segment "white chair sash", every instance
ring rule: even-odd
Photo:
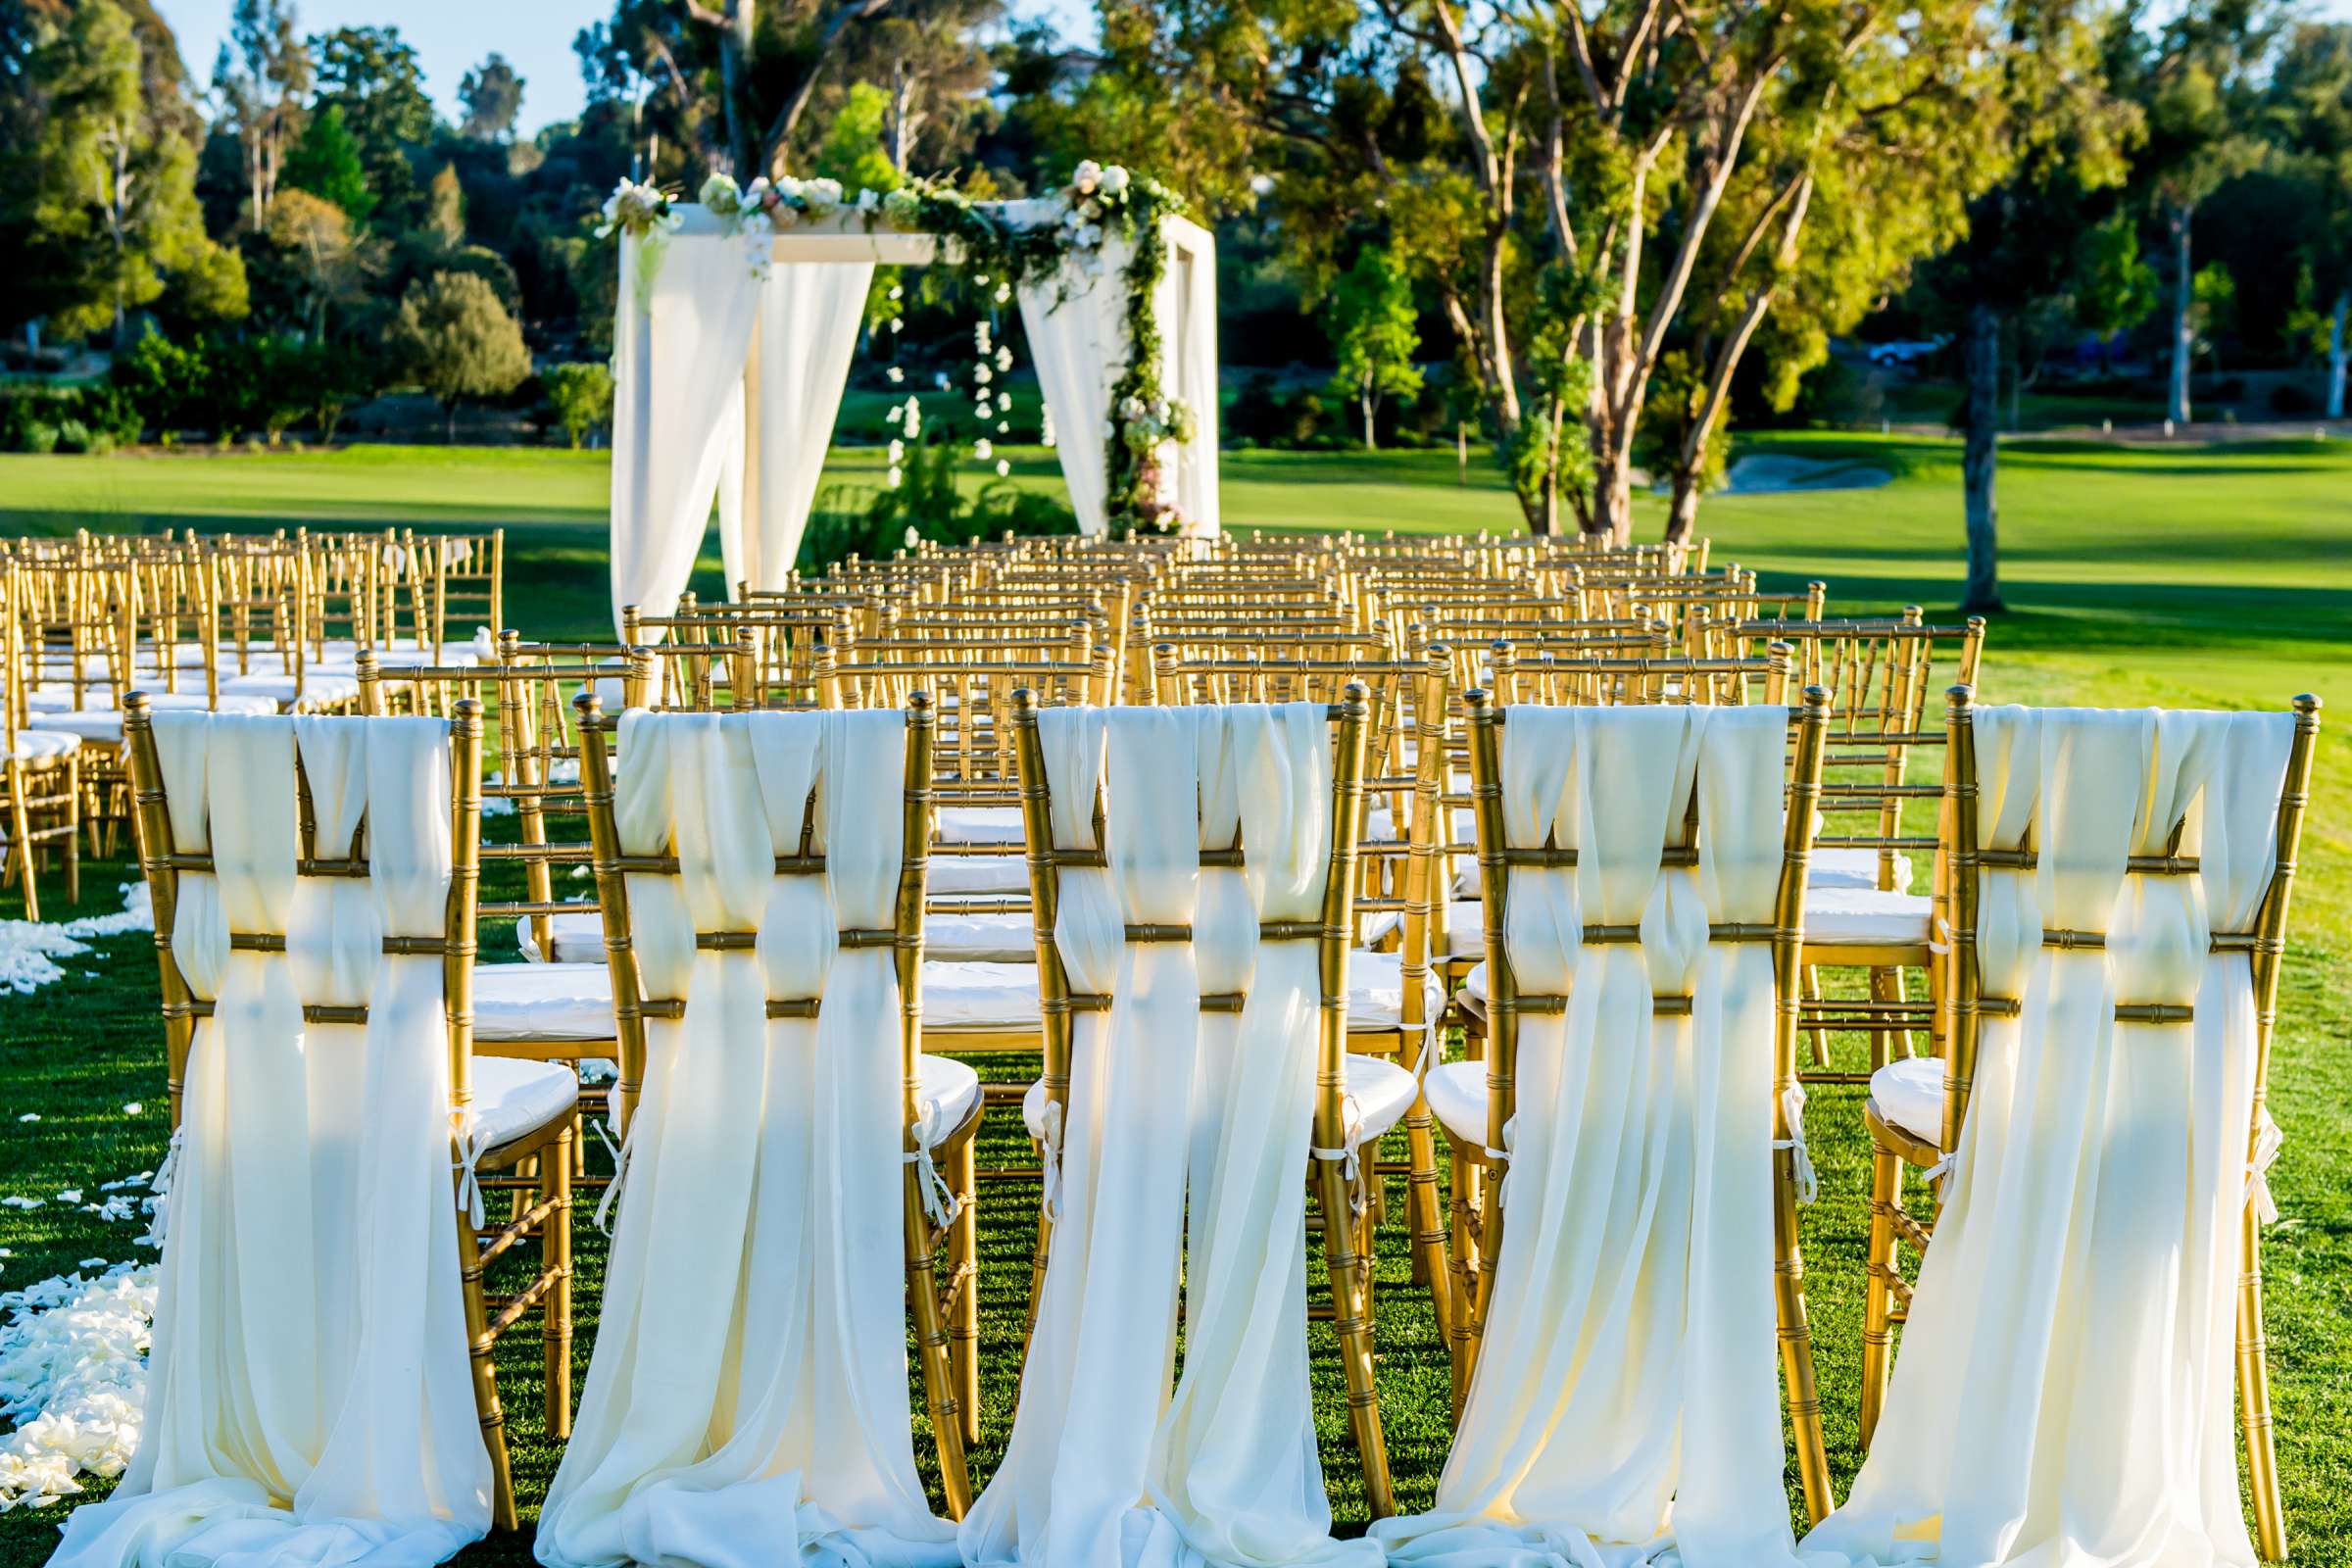
[[[899,990],[890,949],[839,947],[838,930],[891,926],[900,868],[905,717],[883,712],[622,715],[614,815],[624,853],[678,855],[679,877],[629,876],[630,914],[647,996],[685,999],[683,1018],[649,1020],[646,1090],[624,1132],[629,1162],[594,1356],[573,1436],[542,1510],[535,1553],[552,1568],[629,1561],[740,1568],[797,1560],[930,1568],[956,1560],[954,1526],[932,1515],[914,1466],[906,1357]],[[811,789],[824,876],[775,876],[773,858],[797,853]],[[756,931],[754,949],[697,950],[697,932]],[[767,1018],[767,1002],[822,997],[817,1018]]]
[[[1108,868],[1064,870],[1056,936],[1074,993],[1112,995],[1111,1011],[1075,1014],[1070,1100],[1061,1148],[1060,1212],[1008,1454],[961,1529],[967,1564],[1231,1564],[1243,1568],[1378,1561],[1377,1545],[1334,1542],[1312,1428],[1305,1348],[1303,1175],[1310,1133],[1318,975],[1313,943],[1258,943],[1259,920],[1311,918],[1320,908],[1329,854],[1331,759],[1324,708],[1304,703],[1272,708],[1051,709],[1039,714],[1057,849],[1092,849],[1096,789],[1105,785]],[[1192,924],[1192,943],[1127,944],[1125,924]],[[1229,845],[1239,827],[1248,870],[1200,869],[1198,849]],[[1169,1394],[1179,1278],[1187,1295],[1187,1354],[1182,1378]],[[1240,1015],[1200,1013],[1201,994],[1245,991]]]
[[[2256,1561],[2239,1506],[2231,1411],[2240,1212],[2248,1198],[2255,1017],[2244,954],[2211,954],[2209,932],[2249,930],[2270,879],[2277,804],[2292,741],[2292,715],[1987,709],[1976,711],[1979,842],[1991,850],[2037,843],[2036,870],[1986,869],[1980,915],[1984,996],[2019,1000],[2016,1017],[1986,1016],[1963,1138],[1891,1377],[1888,1423],[1900,1439],[1874,1446],[1845,1504],[1808,1536],[1804,1546],[1854,1560],[2169,1567]],[[2176,823],[2198,878],[2126,876],[2128,856],[2163,854]],[[2118,1022],[2117,1004],[2191,1004],[2188,1023]],[[2104,951],[2044,948],[2044,928],[2104,932]]]
[[[1783,855],[1784,709],[1511,708],[1498,758],[1508,844],[1577,849],[1575,869],[1516,869],[1504,916],[1504,940],[1523,995],[1566,995],[1565,1012],[1521,1014],[1506,1227],[1473,1388],[1430,1514],[1375,1523],[1372,1533],[1395,1561],[1461,1565],[1504,1562],[1612,1564],[1647,1560],[1670,1546],[1700,1568],[1748,1568],[1790,1560],[1775,1347],[1772,1196],[1774,992],[1770,946],[1709,942],[1709,922],[1769,922]],[[1659,852],[1696,792],[1699,864],[1665,868]],[[1641,943],[1585,943],[1586,923],[1640,926]],[[1655,1015],[1653,998],[1690,996],[1689,1015]]]
[[[73,1513],[54,1563],[77,1568],[127,1568],[131,1564],[425,1565],[449,1557],[489,1528],[491,1477],[468,1376],[450,1169],[449,1064],[439,957],[383,954],[383,937],[440,935],[452,868],[449,730],[439,719],[254,717],[174,711],[156,714],[155,732],[177,847],[214,854],[216,873],[183,873],[173,948],[195,996],[216,1009],[197,1026],[190,1054],[140,1448],[113,1496]],[[369,879],[296,879],[296,754],[311,784],[319,856],[345,856],[365,815]],[[305,1023],[303,1006],[367,1004],[366,1024]],[[230,932],[285,935],[284,955],[230,948]]]

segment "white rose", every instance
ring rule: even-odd
[[[973,376],[975,383],[985,386],[993,379],[994,372],[987,365],[983,364],[974,368]]]
[[[977,459],[984,462],[989,460],[993,455],[993,444],[983,436],[974,443],[973,455]]]
[[[910,525],[905,530],[903,541],[906,548],[911,550],[918,548],[920,543],[920,533],[915,527]]]
[[[1100,184],[1102,173],[1102,166],[1092,160],[1081,161],[1075,170],[1072,182],[1073,189],[1081,195],[1092,195]]]
[[[885,372],[889,382],[895,385],[903,382],[904,374],[902,368],[895,366],[890,366]]]
[[[996,368],[1002,371],[1009,371],[1012,364],[1011,352],[1008,347],[1000,347],[996,354]]]
[[[1103,169],[1099,182],[1104,194],[1114,196],[1121,194],[1128,188],[1131,176],[1125,167],[1113,165]]]
[[[858,210],[862,213],[871,213],[877,210],[880,204],[880,194],[870,188],[860,189],[856,203]]]
[[[902,440],[894,438],[889,444],[888,455],[890,463],[894,465],[901,463],[904,458],[905,447]]]
[[[840,182],[827,178],[808,180],[803,189],[803,196],[811,213],[821,216],[837,209],[844,199]]]
[[[1003,304],[1008,301],[1012,295],[1009,285],[1000,284],[995,291],[994,298],[997,304]]]
[[[1009,424],[1007,420],[1000,419],[997,425],[997,429],[999,433],[1009,433]]]
[[[742,193],[731,175],[721,172],[714,172],[704,181],[700,189],[699,198],[702,204],[713,212],[722,216],[733,216],[742,207]]]
[[[889,468],[886,477],[886,483],[888,488],[895,490],[901,487],[903,482],[902,470],[896,466]]]
[[[996,466],[996,471],[999,477],[1008,477],[1010,470],[1009,461],[1000,460]]]

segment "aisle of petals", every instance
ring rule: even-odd
[[[137,1446],[144,1401],[146,1359],[160,1269],[156,1263],[114,1263],[92,1258],[71,1275],[53,1277],[0,1298],[0,1415],[16,1427],[0,1438],[0,1513],[19,1506],[39,1508],[81,1490],[78,1475],[119,1476]]]
[[[123,908],[114,913],[56,923],[0,919],[0,993],[26,994],[67,977],[68,971],[56,960],[89,954],[89,939],[153,930],[153,915],[144,882],[122,884]]]

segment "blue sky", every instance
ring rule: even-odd
[[[418,51],[431,94],[446,113],[455,114],[457,85],[465,73],[492,51],[503,53],[527,81],[520,122],[526,131],[578,114],[584,93],[570,43],[578,28],[611,14],[605,0],[298,0],[300,24],[309,32],[345,25],[395,24]],[[178,34],[184,59],[200,86],[209,81],[213,60],[226,31],[234,0],[158,0],[158,9]],[[1051,16],[1067,39],[1093,36],[1091,0],[1014,0],[1018,13]],[[2321,0],[2312,8],[2320,14],[2352,21],[2352,0]]]
[[[582,26],[611,15],[610,0],[296,0],[300,26],[311,33],[347,25],[396,25],[418,52],[430,94],[445,113],[455,115],[457,87],[464,74],[494,50],[505,55],[527,82],[520,122],[526,131],[578,114],[584,92],[570,42]],[[200,88],[209,82],[214,59],[227,31],[234,0],[157,0],[157,9],[175,30],[185,62]],[[1050,14],[1066,36],[1092,36],[1091,0],[1016,0],[1016,9],[1025,15]]]

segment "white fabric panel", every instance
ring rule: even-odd
[[[1188,535],[1212,537],[1220,532],[1218,481],[1219,419],[1216,273],[1213,240],[1206,230],[1187,220],[1171,217],[1161,220],[1160,237],[1168,252],[1166,269],[1154,301],[1163,343],[1162,390],[1189,403],[1196,420],[1196,439],[1171,453],[1175,497]]]
[[[1007,1456],[960,1530],[965,1563],[1251,1564],[1377,1562],[1377,1545],[1332,1542],[1308,1401],[1304,1336],[1303,1186],[1313,1090],[1314,944],[1256,942],[1259,918],[1304,918],[1319,906],[1329,833],[1330,744],[1319,705],[1279,708],[1049,710],[1040,715],[1058,848],[1091,848],[1097,783],[1107,782],[1106,869],[1065,872],[1056,934],[1074,992],[1111,994],[1111,1011],[1076,1015],[1066,1135],[1047,1126],[1059,1215]],[[1192,923],[1191,944],[1126,944],[1123,922]],[[1229,843],[1240,827],[1250,871],[1199,869],[1199,846]],[[1183,1379],[1169,1391],[1179,1280],[1186,1294],[1187,1352]],[[1246,990],[1242,1014],[1200,1014],[1200,995]]]
[[[685,999],[683,1018],[649,1020],[646,1091],[623,1134],[624,1187],[597,1344],[575,1431],[542,1511],[535,1552],[551,1568],[628,1561],[742,1568],[796,1561],[942,1568],[956,1560],[954,1527],[932,1516],[914,1466],[906,1353],[899,991],[890,949],[838,947],[838,929],[889,926],[902,859],[898,814],[868,808],[903,792],[904,716],[896,711],[664,715],[636,710],[623,715],[614,813],[625,853],[676,853],[680,877],[629,876],[632,918],[648,996]],[[773,875],[778,847],[796,847],[812,784],[823,877]],[[756,950],[698,950],[697,931],[757,930]],[[822,997],[817,1019],[765,1018],[767,1001]]]
[[[1504,934],[1524,993],[1568,997],[1566,1013],[1522,1015],[1513,1160],[1498,1200],[1508,1215],[1481,1357],[1431,1514],[1374,1523],[1393,1561],[1460,1567],[1506,1562],[1636,1563],[1673,1545],[1691,1568],[1749,1568],[1793,1560],[1785,1493],[1772,1284],[1772,1076],[1774,989],[1767,945],[1709,943],[1709,921],[1769,921],[1780,863],[1785,715],[1779,708],[1512,709],[1499,759],[1508,843],[1578,847],[1577,867],[1516,872]],[[1701,864],[1661,868],[1659,848],[1696,791]],[[1641,925],[1641,944],[1584,945],[1584,923]],[[1654,1016],[1652,995],[1694,997],[1690,1017]],[[1484,1083],[1475,1102],[1483,1142]]]
[[[752,436],[744,458],[744,525],[735,549],[726,552],[726,577],[731,597],[736,583],[748,580],[755,590],[780,590],[794,565],[831,441],[874,270],[872,261],[793,264],[772,267],[760,291],[759,322],[750,369],[752,405],[745,423]]]
[[[54,1563],[73,1568],[418,1565],[441,1561],[488,1530],[491,1471],[473,1406],[462,1306],[451,1155],[449,1061],[439,957],[382,954],[385,935],[439,936],[452,872],[448,727],[431,719],[304,719],[163,713],[155,727],[177,846],[213,851],[218,874],[184,873],[173,947],[195,995],[216,1004],[193,1038],[139,1450],[113,1495],[70,1514]],[[297,880],[296,749],[311,781],[320,856],[344,855],[365,812],[370,878]],[[305,1023],[303,1004],[368,1004],[365,1025]],[[287,934],[285,955],[230,950],[231,931]]]
[[[1806,1546],[1855,1559],[2148,1568],[2255,1563],[2235,1482],[2232,1384],[2240,1214],[2263,1194],[2247,1163],[2255,1029],[2246,956],[2209,953],[2209,931],[2247,929],[2267,883],[2277,800],[2292,739],[2292,715],[1992,709],[1977,710],[1979,842],[1990,849],[2038,848],[2034,872],[1985,869],[1979,929],[1985,996],[2018,998],[2020,1016],[1985,1018],[1967,1122],[1893,1370],[1889,1408],[1902,1410],[1907,1441],[1874,1447],[1845,1504],[1807,1537]],[[2181,853],[2208,857],[2199,879],[2126,877],[2127,856],[2162,853],[2175,824],[2184,824]],[[2116,1022],[2117,1004],[2191,1004],[2188,1024]],[[2105,932],[2104,951],[2042,948],[2045,927]]]
[[[1054,274],[1020,284],[1017,292],[1022,319],[1043,399],[1057,431],[1056,453],[1081,534],[1100,537],[1107,531],[1107,480],[1104,446],[1112,387],[1123,372],[1128,355],[1124,275],[1133,249],[1126,241],[1109,237],[1099,250],[1099,270],[1091,273],[1069,261]]]
[[[743,245],[714,238],[657,235],[622,237],[613,367],[616,385],[611,501],[611,572],[615,627],[622,608],[633,603],[652,614],[667,614],[688,582],[703,540],[730,439],[742,441],[742,370],[759,308],[760,287]]]

